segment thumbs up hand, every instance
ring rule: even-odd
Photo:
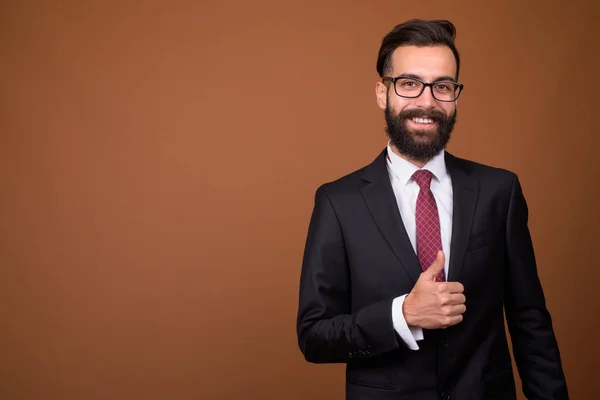
[[[463,285],[458,282],[436,282],[436,276],[444,269],[445,257],[444,253],[440,250],[435,261],[426,271],[422,272],[420,276],[412,290],[406,297],[403,304],[403,311],[405,319],[408,325],[420,327],[426,329],[434,329],[445,328],[457,324],[462,321],[466,307],[464,304],[466,299],[463,293],[464,289]]]

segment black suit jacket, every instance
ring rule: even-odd
[[[387,170],[384,150],[371,164],[334,182],[323,185],[316,191],[315,204],[309,227],[301,273],[297,325],[299,346],[307,361],[315,363],[346,363],[346,398],[359,400],[414,399],[422,400],[445,399],[471,400],[516,399],[515,385],[505,329],[504,310],[513,346],[513,351],[525,394],[530,399],[569,399],[558,348],[536,268],[534,253],[528,227],[528,210],[517,176],[511,172],[463,160],[446,153],[445,162],[452,180],[454,204],[448,280],[464,284],[467,310],[461,323],[443,330],[426,330],[418,351],[409,350],[393,329],[391,311],[393,298],[411,292],[421,272],[418,260],[403,225]]]

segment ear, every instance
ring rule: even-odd
[[[387,96],[388,88],[385,84],[380,81],[379,80],[376,84],[375,93],[376,91],[376,100],[379,107],[384,111],[387,105]]]

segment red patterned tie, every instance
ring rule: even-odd
[[[435,199],[430,189],[430,185],[433,175],[429,170],[418,170],[413,174],[412,179],[419,185],[420,189],[416,203],[416,225],[417,253],[421,266],[424,271],[432,265],[436,258],[438,250],[442,250],[441,240],[439,216]],[[437,282],[445,281],[445,275],[443,269],[436,278]]]

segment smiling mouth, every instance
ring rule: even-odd
[[[427,118],[412,118],[411,121],[418,124],[422,124],[427,125],[432,124],[435,122],[431,119]]]

